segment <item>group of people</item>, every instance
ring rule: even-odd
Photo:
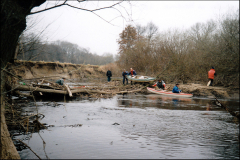
[[[123,85],[125,85],[125,80],[127,85],[128,83],[127,75],[131,75],[132,77],[136,75],[136,71],[131,68],[130,67],[130,72],[129,72],[124,69],[123,73],[122,71],[123,81]],[[131,83],[132,85],[132,80]]]
[[[123,81],[123,85],[125,85],[125,80],[127,85],[128,83],[127,75],[131,75],[132,76],[136,75],[136,71],[131,68],[130,67],[130,71],[129,72],[124,69],[123,73],[122,71]],[[110,70],[109,68],[106,74],[108,82],[112,81],[111,80],[112,74]]]
[[[209,81],[207,85],[208,86],[212,86],[213,84],[213,80],[215,75],[216,76],[215,68],[213,66],[208,72],[208,77]],[[157,89],[163,90],[167,89],[166,88],[165,84],[163,80],[159,79],[157,83],[154,85],[152,86],[157,87]],[[175,93],[180,93],[183,91],[179,90],[179,83],[175,83],[177,84],[173,87],[172,92]]]
[[[158,82],[153,85],[153,87],[156,87],[156,89],[165,90],[167,89],[165,82],[163,80],[159,79]],[[179,87],[178,89],[179,85],[177,82],[176,84],[173,88],[172,92],[175,93],[180,93],[183,91],[179,90]]]
[[[128,84],[128,80],[127,75],[131,75],[132,77],[136,75],[136,71],[131,68],[130,67],[130,71],[129,72],[124,69],[123,73],[122,71],[123,81],[123,85],[125,85],[125,80],[127,85]],[[208,77],[209,81],[207,85],[208,86],[212,86],[213,82],[214,76],[216,76],[215,68],[213,66],[208,72]],[[156,87],[157,89],[164,90],[166,89],[166,85],[164,81],[160,79],[159,78],[158,82],[153,85],[153,87]],[[175,83],[177,84],[173,87],[172,92],[175,93],[180,93],[183,91],[179,90],[179,83]],[[106,74],[106,75],[108,78],[108,82],[112,81],[111,80],[112,74],[110,70],[109,68]],[[65,78],[63,78],[56,81],[56,83],[60,85],[64,85],[63,84],[65,80]],[[132,80],[131,83],[132,85]]]

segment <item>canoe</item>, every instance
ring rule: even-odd
[[[145,76],[137,75],[132,77],[131,75],[128,75],[126,76],[128,80],[135,82],[151,82],[155,80],[157,79],[153,77]]]
[[[168,96],[181,97],[192,97],[193,95],[194,94],[184,93],[172,93],[172,91],[160,90],[156,90],[153,88],[147,87],[147,89],[149,92],[159,94]]]

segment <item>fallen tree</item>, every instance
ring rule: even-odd
[[[62,90],[48,89],[36,87],[27,86],[23,85],[18,86],[14,87],[16,91],[17,90],[24,91],[39,92],[46,93],[61,94],[65,95],[69,94],[69,91],[72,93],[70,94],[82,93],[86,93],[90,94],[94,93],[103,94],[124,94],[138,92],[142,91],[143,88],[146,88],[144,87],[141,88],[139,89],[128,91],[117,91],[119,92],[113,91],[106,91],[96,90],[86,89],[84,88],[71,90],[71,92],[69,88],[68,88],[69,90],[70,91],[65,90]],[[23,95],[22,92],[21,95]],[[18,93],[20,92],[15,92]]]

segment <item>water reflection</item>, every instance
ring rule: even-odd
[[[98,158],[102,159],[109,158],[153,158],[157,159],[168,158],[180,158],[184,159],[189,158],[194,159],[198,158],[205,159],[239,159],[239,146],[238,144],[239,124],[234,122],[234,118],[230,114],[218,107],[212,105],[212,100],[206,99],[195,99],[167,97],[156,95],[130,95],[120,96],[116,96],[111,99],[102,99],[90,101],[82,99],[78,100],[74,99],[62,104],[57,107],[48,106],[45,102],[38,102],[39,106],[39,112],[45,115],[42,122],[53,126],[41,133],[42,136],[46,142],[46,152],[50,158],[91,158],[93,159]],[[23,140],[43,159],[45,155],[42,148],[42,144],[41,139],[34,132],[30,140]],[[29,159],[36,158],[29,150],[25,149],[19,152],[21,157]],[[74,126],[74,124],[82,124],[82,127],[62,127],[65,126]],[[28,110],[32,107],[26,107],[22,110]],[[117,122],[120,125],[112,125]],[[19,140],[24,137],[18,136]]]
[[[214,101],[215,100],[207,99],[203,99],[183,98],[179,98],[167,96],[158,95],[154,94],[150,94],[146,95],[137,97],[136,95],[131,95],[119,96],[117,100],[120,107],[130,107],[145,108],[152,107],[164,109],[189,110],[206,110],[208,107],[210,110],[210,107],[212,111],[219,110],[223,110],[222,108],[215,105],[213,106],[211,106]],[[209,108],[208,106],[209,104]]]

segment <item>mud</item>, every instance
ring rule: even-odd
[[[235,99],[239,99],[239,90],[234,90],[231,88],[222,87],[216,86],[207,86],[203,84],[200,84],[191,83],[187,84],[180,84],[179,89],[186,93],[191,93],[196,97],[202,97],[211,98],[215,97],[220,98]],[[169,91],[170,90],[174,87],[175,84],[168,84],[166,85],[170,87]]]
[[[97,77],[101,77],[105,75],[106,69],[103,67],[95,65],[72,64],[70,63],[49,62],[39,61],[15,61],[15,63],[9,65],[9,68],[11,68],[11,71],[24,79],[40,78],[49,77],[53,79],[59,79],[59,77],[64,77],[68,79],[80,79],[87,78],[92,77],[90,78]]]
[[[112,77],[113,81],[107,82],[106,72],[107,70],[105,66],[88,65],[65,63],[54,62],[32,61],[17,61],[13,64],[9,64],[9,69],[12,73],[17,75],[26,81],[30,82],[36,80],[42,79],[49,80],[54,82],[61,77],[67,78],[66,83],[70,84],[71,83],[75,84],[81,82],[79,83],[88,82],[86,83],[92,82],[96,85],[103,91],[129,91],[134,89],[139,88],[139,86],[133,85],[127,84],[129,85],[122,85],[122,79],[120,74],[119,77]],[[192,82],[194,83],[182,84],[180,82],[180,88],[183,92],[188,93],[192,93],[196,97],[202,97],[213,98],[211,97],[234,99],[239,99],[239,89],[234,89],[234,86],[230,87],[212,86],[206,86],[206,84],[197,82]],[[167,89],[171,91],[175,84],[168,84],[167,82],[166,86],[170,88]],[[145,88],[142,92],[148,92]],[[153,84],[147,84],[147,86],[151,86]],[[113,88],[109,90],[109,86]]]

